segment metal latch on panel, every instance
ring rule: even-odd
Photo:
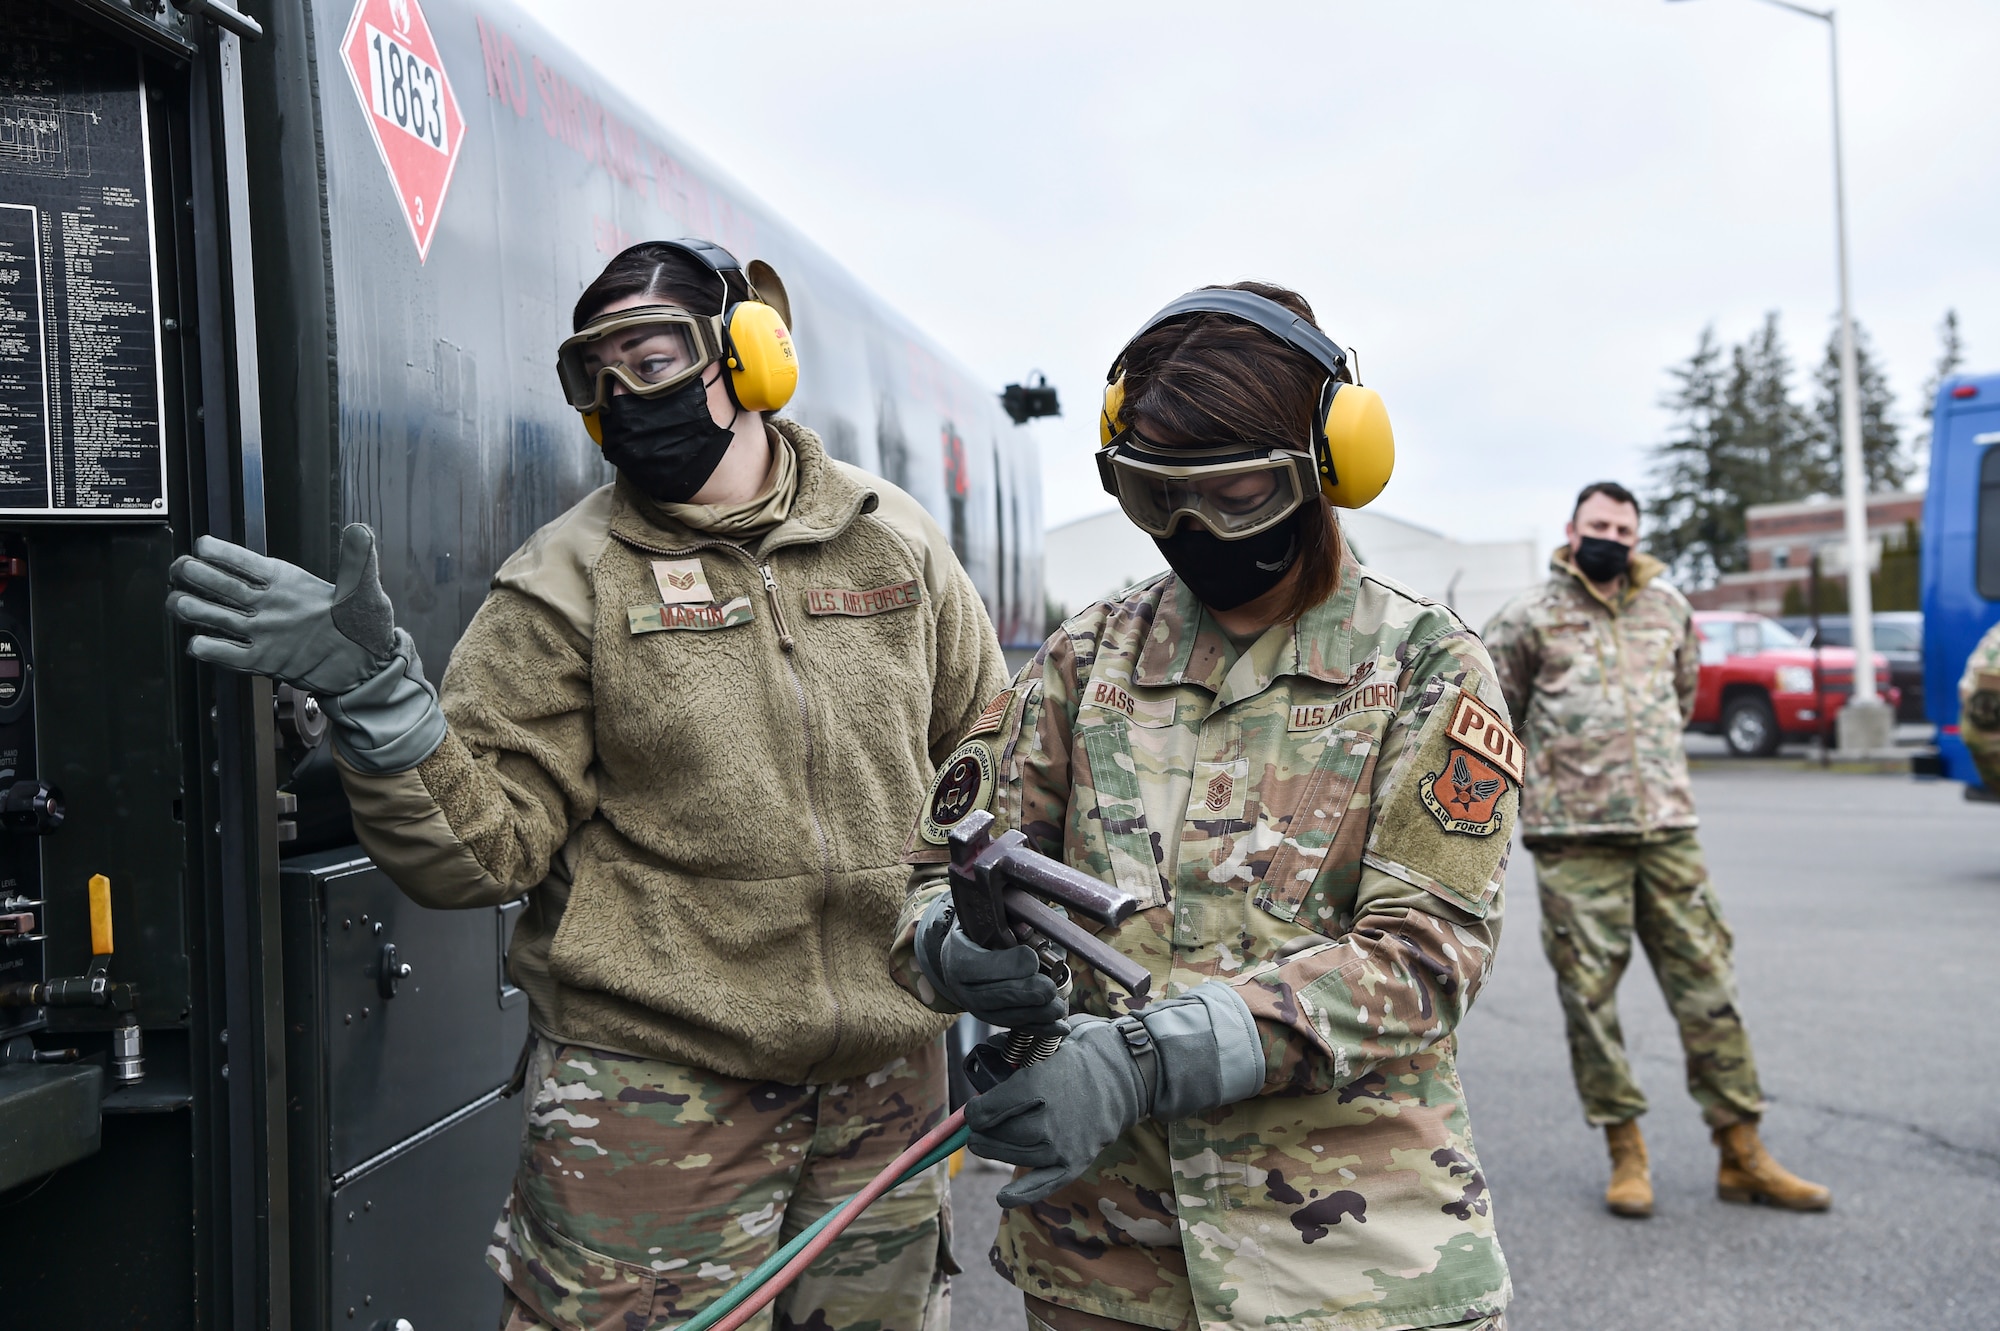
[[[413,973],[412,964],[399,960],[397,946],[392,942],[382,944],[378,975],[378,987],[383,999],[392,999],[396,996],[398,985]]]

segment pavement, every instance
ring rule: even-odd
[[[1677,1035],[1642,956],[1620,990],[1628,1047],[1655,1109],[1643,1120],[1653,1156],[1658,1212],[1647,1222],[1615,1219],[1600,1204],[1606,1171],[1601,1135],[1585,1126],[1571,1086],[1553,979],[1541,954],[1531,859],[1517,846],[1498,968],[1461,1032],[1461,1069],[1516,1288],[1512,1331],[1633,1331],[2000,1327],[2000,853],[2000,806],[1965,803],[1956,785],[1895,775],[1822,772],[1791,765],[1703,763],[1694,775],[1710,864],[1737,938],[1740,991],[1770,1101],[1764,1137],[1782,1163],[1836,1191],[1830,1214],[1798,1215],[1720,1203],[1714,1196],[1714,1149],[1682,1082]],[[956,1331],[1015,1331],[1023,1325],[1019,1297],[985,1260],[998,1218],[990,1197],[1005,1176],[974,1161],[954,1183],[958,1255],[968,1272],[953,1283]]]

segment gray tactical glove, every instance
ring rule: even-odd
[[[934,901],[919,921],[915,936],[915,958],[921,971],[944,997],[977,1019],[1004,1028],[1048,1026],[1060,1021],[1068,1012],[1067,995],[1041,969],[1036,951],[1024,944],[989,950],[972,941],[957,924],[949,895]]]
[[[359,770],[380,773],[408,770],[430,755],[445,736],[445,723],[410,636],[394,626],[393,608],[380,584],[374,534],[363,524],[351,524],[343,530],[336,584],[330,584],[295,566],[209,536],[197,538],[194,554],[176,559],[170,570],[169,614],[202,632],[189,641],[189,655],[221,668],[268,676],[320,696],[334,725],[334,740],[343,757]]]
[[[1080,1177],[1109,1146],[1147,1115],[1165,1121],[1188,1117],[1250,1097],[1261,1088],[1267,1070],[1251,1010],[1233,987],[1213,980],[1178,998],[1151,1003],[1140,1013],[1111,1021],[1086,1015],[1068,1018],[1069,1035],[1051,1057],[1023,1068],[965,1106],[972,1152],[983,1157],[1032,1168],[998,1193],[1003,1208],[1039,1201]]]

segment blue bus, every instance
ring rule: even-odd
[[[1976,787],[1982,784],[1959,735],[1959,680],[1968,657],[1981,636],[2000,616],[2000,447],[2000,375],[1950,378],[1941,385],[1934,408],[1929,480],[1923,521],[1921,564],[1926,710],[1937,730],[1941,775]]]

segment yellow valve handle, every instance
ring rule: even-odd
[[[114,950],[109,877],[102,874],[93,874],[88,882],[92,947],[93,956],[109,956]]]

